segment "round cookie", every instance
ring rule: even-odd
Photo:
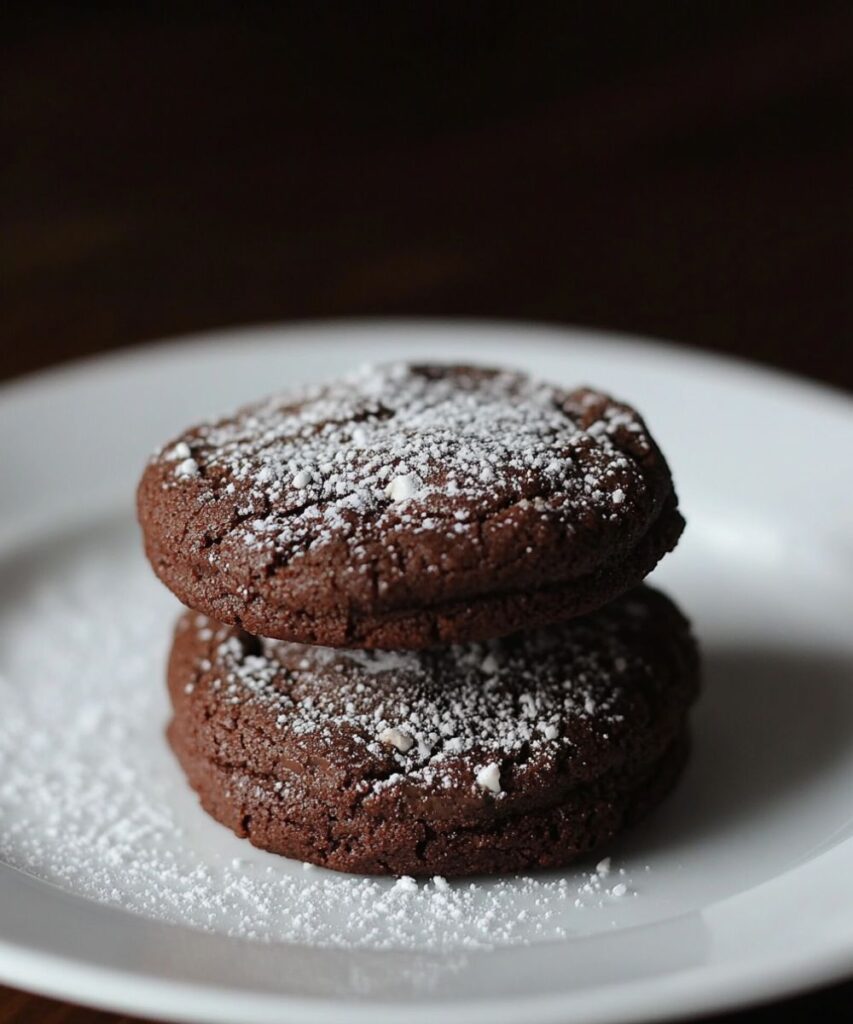
[[[367,873],[452,876],[560,866],[597,848],[657,804],[677,778],[687,753],[686,716],[698,690],[698,654],[687,623],[668,598],[644,586],[593,614],[538,631],[484,643],[415,652],[372,652],[311,647],[258,638],[187,611],[178,624],[169,665],[169,686],[174,713],[168,732],[170,742],[207,812],[259,847],[339,870]]]
[[[514,373],[479,368],[394,365],[366,369],[332,384],[261,402],[219,422],[190,429],[149,461],[138,490],[138,509],[148,556],[159,578],[189,607],[258,635],[327,646],[403,649],[484,639],[586,613],[639,583],[676,543],[683,527],[668,466],[635,410],[589,388],[565,391]]]

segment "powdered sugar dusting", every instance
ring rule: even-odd
[[[101,526],[88,537],[57,545],[27,559],[27,569],[16,576],[15,605],[4,606],[0,622],[0,858],[75,893],[159,919],[241,937],[327,946],[440,950],[527,943],[608,926],[617,902],[604,882],[590,884],[590,872],[477,882],[386,880],[336,875],[254,850],[208,818],[197,805],[167,749],[162,732],[167,716],[163,664],[175,607],[138,555],[135,532]]]
[[[364,368],[332,384],[271,398],[222,421],[192,430],[159,458],[170,465],[180,452],[183,458],[167,475],[165,487],[182,485],[198,476],[188,468],[193,461],[202,477],[197,498],[202,506],[239,491],[242,502],[228,532],[249,548],[262,547],[291,558],[342,537],[357,548],[366,522],[378,533],[417,531],[452,537],[476,533],[478,526],[464,510],[473,501],[478,509],[536,500],[538,514],[561,523],[568,531],[594,508],[602,518],[622,521],[645,498],[647,485],[635,455],[650,451],[650,443],[640,419],[616,403],[581,391],[576,397],[516,373],[461,370],[451,374],[403,364]],[[593,408],[598,416],[582,428],[581,419]],[[208,553],[213,564],[221,556],[215,545]],[[626,436],[634,455],[626,457]]]
[[[582,772],[591,747],[613,747],[608,738],[624,725],[626,702],[637,698],[638,681],[654,672],[624,629],[628,610],[619,602],[596,616],[509,638],[421,651],[376,651],[332,649],[251,637],[234,628],[218,625],[198,613],[186,613],[180,628],[191,630],[197,655],[194,674],[188,681],[193,691],[216,690],[216,701],[236,708],[257,703],[272,711],[283,742],[310,736],[312,751],[327,749],[332,761],[343,740],[358,790],[378,792],[397,785],[466,790],[500,800],[505,794],[501,779],[511,775],[516,784],[558,758],[564,763],[578,757]],[[630,600],[636,614],[645,609],[640,597]]]
[[[476,776],[476,782],[478,786],[495,794],[501,793],[500,772],[500,765],[495,762],[491,762],[478,770]]]

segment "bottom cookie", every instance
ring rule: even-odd
[[[168,670],[174,717],[167,732],[173,749],[207,813],[263,849],[339,870],[371,874],[444,875],[492,874],[562,866],[595,850],[654,808],[677,781],[687,756],[687,713],[698,690],[698,653],[685,619],[665,596],[644,586],[592,615],[543,630],[488,643],[417,652],[341,651],[260,639],[188,612],[179,622]]]
[[[439,830],[424,820],[380,821],[354,818],[342,823],[326,815],[286,817],[274,787],[237,770],[225,770],[185,749],[172,726],[169,731],[170,742],[204,809],[215,819],[261,849],[336,870],[373,875],[380,874],[407,875],[414,877],[488,875],[561,867],[595,851],[654,809],[674,787],[685,765],[689,746],[687,736],[682,737],[637,780],[606,780],[570,794],[568,800],[555,806],[497,820],[491,827]]]

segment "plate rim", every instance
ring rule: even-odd
[[[0,937],[0,981],[48,998],[63,999],[102,1010],[189,1024],[232,1024],[235,1017],[251,1024],[279,1024],[284,1009],[293,1023],[338,1024],[343,1011],[352,1024],[367,1024],[398,1019],[403,1014],[414,1024],[431,1024],[437,1011],[472,1024],[515,1024],[520,1013],[538,1024],[563,1024],[569,1013],[591,1024],[606,1024],[617,1019],[628,1024],[724,1012],[805,993],[823,985],[846,978],[853,969],[853,949],[839,949],[837,943],[828,943],[807,962],[796,955],[749,960],[733,969],[729,963],[695,967],[620,984],[601,984],[572,995],[560,993],[495,1000],[485,999],[413,1004],[400,999],[355,1001],[340,997],[299,997],[243,991],[213,985],[163,979],[157,975],[103,967],[70,957],[19,949]],[[6,971],[6,956],[19,970]]]
[[[186,352],[209,345],[225,346],[237,336],[247,336],[255,342],[288,335],[314,334],[316,340],[335,340],[334,335],[345,334],[354,329],[389,333],[393,331],[483,334],[496,331],[505,337],[518,332],[537,335],[539,340],[557,345],[591,340],[615,348],[641,347],[681,361],[708,365],[724,373],[756,375],[783,388],[809,392],[813,398],[832,403],[841,411],[853,414],[853,394],[842,387],[748,358],[670,339],[594,326],[534,320],[413,316],[408,317],[354,316],[280,321],[259,321],[169,335],[68,359],[56,364],[22,373],[0,382],[0,403],[15,393],[61,384],[103,363],[112,368],[144,361],[162,353]]]

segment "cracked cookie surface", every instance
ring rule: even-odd
[[[639,583],[679,538],[683,525],[667,464],[636,411],[590,388],[563,390],[516,373],[472,367],[392,365],[365,368],[339,381],[266,400],[225,419],[191,429],[157,453],[146,468],[137,496],[147,555],[159,577],[187,606],[258,635],[331,646],[400,649],[479,640],[587,612]]]
[[[493,641],[418,652],[341,650],[261,639],[189,611],[178,622],[169,667],[169,686],[174,712],[168,738],[207,812],[262,848],[341,870],[375,873],[459,875],[561,865],[596,848],[655,805],[678,777],[686,752],[686,717],[698,689],[698,653],[686,621],[666,596],[643,586],[596,613],[533,632]]]

